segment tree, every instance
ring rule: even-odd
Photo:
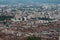
[[[33,37],[29,36],[28,35],[27,40],[41,40],[41,38],[39,37]]]

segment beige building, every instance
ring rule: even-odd
[[[22,11],[18,10],[17,9],[15,16],[16,21],[17,20],[22,17]]]

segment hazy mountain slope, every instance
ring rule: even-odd
[[[0,0],[0,4],[11,4],[22,3],[30,3],[32,2],[37,3],[35,2],[44,3],[54,3],[55,4],[60,3],[60,0]]]

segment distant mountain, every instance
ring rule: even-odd
[[[37,3],[35,2],[44,3],[49,3],[60,4],[60,0],[0,0],[0,4],[13,4],[24,3]]]

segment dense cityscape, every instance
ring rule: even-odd
[[[60,4],[43,4],[39,5],[27,4],[19,4],[17,5],[0,5],[0,40],[29,40],[27,39],[30,35],[32,37],[36,37],[41,38],[38,40],[60,40]]]

